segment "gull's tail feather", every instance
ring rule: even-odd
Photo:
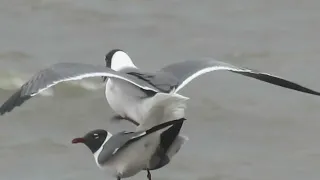
[[[150,109],[146,109],[147,114],[141,122],[143,122],[138,126],[138,130],[146,129],[164,122],[182,118],[184,117],[184,111],[186,108],[186,101],[190,98],[177,94],[158,93],[153,97],[146,101],[144,107]]]

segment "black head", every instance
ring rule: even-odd
[[[102,145],[108,136],[108,132],[104,130],[100,129],[96,129],[98,130],[94,130],[86,134],[84,137],[78,138],[73,139],[72,142],[74,144],[78,143],[82,143],[86,145],[92,152],[93,153],[95,153]]]
[[[112,60],[114,56],[115,53],[119,51],[122,52],[124,51],[120,49],[114,49],[112,50],[111,51],[107,53],[105,57],[106,67],[111,68]]]
[[[105,57],[106,67],[110,68],[116,71],[118,71],[123,68],[128,67],[135,67],[131,59],[127,53],[120,49],[114,49],[107,53]],[[107,77],[103,77],[103,80],[106,81],[107,79]]]
[[[111,68],[112,60],[114,56],[115,53],[119,51],[121,52],[123,50],[119,49],[114,49],[110,51],[105,55],[105,59],[106,67]],[[104,82],[105,81],[107,80],[107,77],[102,77]]]

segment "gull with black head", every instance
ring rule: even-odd
[[[80,138],[76,138],[72,140],[72,143],[83,143],[90,149],[93,154],[96,163],[98,167],[104,170],[109,170],[110,173],[119,180],[122,178],[125,178],[133,176],[145,168],[148,172],[147,176],[149,180],[151,180],[151,174],[149,170],[153,168],[150,160],[157,151],[161,142],[159,134],[163,133],[163,130],[176,129],[176,128],[180,129],[185,119],[182,118],[177,120],[168,121],[148,129],[147,130],[131,132],[125,131],[112,135],[111,133],[101,129],[94,130],[88,133],[84,136]]]
[[[149,90],[142,88],[140,88],[126,82],[104,77],[104,80],[107,81],[106,85],[105,94],[110,106],[118,115],[114,117],[115,120],[120,119],[125,119],[130,121],[136,125],[145,124],[146,117],[144,118],[150,104],[155,104],[162,99],[164,93],[173,96],[178,101],[188,98],[178,94],[179,91],[194,79],[208,72],[221,71],[227,71],[238,74],[265,82],[282,87],[309,94],[319,96],[320,92],[308,88],[280,77],[270,74],[251,69],[233,65],[228,63],[211,59],[191,60],[170,64],[163,67],[158,72],[152,73],[143,71],[135,65],[127,53],[119,49],[114,49],[107,54],[105,58],[106,67],[110,68],[116,71],[124,73],[135,77],[157,88],[158,91]],[[150,123],[153,125],[156,123]]]

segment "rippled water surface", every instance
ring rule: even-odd
[[[125,49],[138,67],[153,72],[168,63],[203,57],[210,57],[282,76],[312,88],[320,90],[320,35],[320,2],[315,0],[298,1],[284,0],[221,0],[215,1],[167,0],[157,1],[135,0],[0,0],[0,102],[4,101],[27,79],[35,72],[53,63],[66,61],[73,62],[81,62],[104,65],[104,55],[113,48]],[[184,126],[183,132],[191,138],[169,165],[152,173],[155,180],[179,179],[188,180],[320,180],[320,111],[320,98],[292,91],[226,72],[215,72],[201,77],[189,84],[181,93],[191,98],[188,104],[187,117],[189,121]],[[106,173],[98,169],[88,149],[83,146],[70,144],[71,139],[95,128],[104,128],[114,133],[123,129],[134,129],[127,123],[115,124],[108,121],[113,114],[104,98],[104,88],[99,79],[88,79],[82,81],[59,85],[34,98],[5,116],[0,117],[0,180],[59,180],[114,179]],[[142,172],[131,179],[146,179],[146,173]]]

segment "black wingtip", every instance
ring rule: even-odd
[[[169,121],[166,122],[155,126],[147,130],[146,129],[146,134],[149,134],[165,128],[171,125],[178,124],[176,123],[181,123],[187,119],[183,118],[180,118],[180,119]]]
[[[179,134],[183,124],[183,122],[179,123],[177,123],[173,125],[169,128],[163,132],[161,134],[160,143],[161,148],[162,146],[163,154],[164,154],[168,153],[167,152],[178,135]]]
[[[246,72],[232,71],[239,74],[257,79],[271,84],[283,87],[289,89],[301,92],[318,96],[320,96],[320,92],[318,92],[316,91],[300,85],[296,83],[278,77],[263,73],[257,73],[259,72],[254,73],[250,72]]]
[[[21,90],[18,91],[11,96],[8,100],[4,102],[0,108],[0,114],[1,116],[12,111],[15,107],[20,106],[27,100],[31,98],[31,96],[21,96]]]

